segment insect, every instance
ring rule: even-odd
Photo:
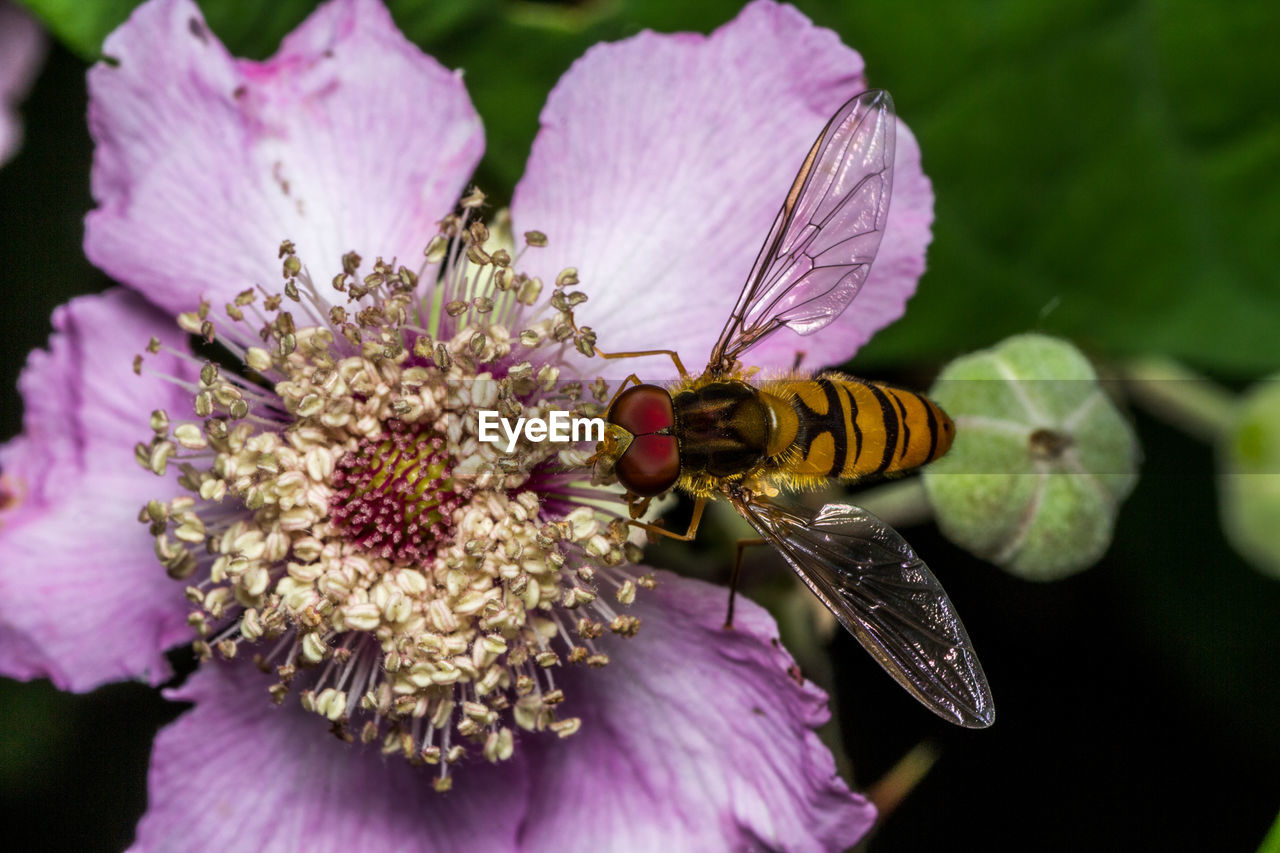
[[[987,681],[961,621],[939,582],[896,530],[854,505],[831,503],[816,511],[773,503],[778,492],[814,488],[831,479],[851,481],[905,472],[942,456],[952,444],[954,425],[936,404],[919,394],[833,372],[789,374],[753,383],[742,356],[755,345],[784,327],[805,336],[822,328],[844,312],[865,281],[884,232],[890,203],[895,136],[892,100],[886,91],[872,89],[851,99],[835,113],[806,156],[701,375],[689,374],[674,350],[612,353],[603,358],[669,355],[682,377],[669,387],[643,383],[632,373],[609,405],[605,436],[594,457],[597,478],[614,475],[627,490],[633,523],[674,539],[694,539],[707,499],[726,498],[763,538],[740,544],[731,587],[735,585],[745,544],[771,543],[842,624],[904,688],[941,717],[970,728],[986,727],[994,721],[994,706]],[[695,498],[692,522],[683,535],[637,521],[652,498],[675,488]]]

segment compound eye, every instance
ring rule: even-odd
[[[674,415],[671,397],[665,389],[652,385],[639,385],[626,390],[617,398],[609,412],[609,421],[621,427],[633,435],[638,436],[656,432],[674,427]]]
[[[680,466],[677,441],[673,435],[637,435],[619,461],[615,470],[618,480],[631,492],[642,497],[649,497],[661,494],[671,488],[679,478]]]

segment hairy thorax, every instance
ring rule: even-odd
[[[750,487],[760,480],[771,481],[784,472],[799,426],[795,409],[787,399],[738,379],[710,379],[701,377],[671,389],[680,440],[681,475],[680,488],[697,496],[710,495],[725,484],[740,484]]]

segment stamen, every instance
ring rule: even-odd
[[[345,254],[331,284],[343,303],[327,303],[289,242],[281,244],[284,294],[250,288],[240,293],[214,324],[207,302],[180,318],[180,327],[227,346],[246,366],[239,374],[201,360],[200,384],[169,378],[192,394],[199,421],[175,421],[155,412],[152,440],[135,448],[139,463],[165,477],[174,461],[179,483],[194,495],[149,503],[138,518],[156,535],[156,551],[169,574],[184,579],[201,656],[235,656],[243,643],[271,649],[253,660],[278,679],[268,692],[279,703],[296,687],[303,705],[331,722],[333,732],[438,768],[437,788],[448,788],[451,769],[470,752],[498,762],[514,753],[512,726],[569,736],[582,724],[578,718],[557,719],[556,708],[572,699],[557,688],[553,669],[567,662],[598,666],[608,662],[595,640],[607,630],[632,635],[639,623],[603,601],[594,585],[603,577],[618,602],[628,604],[636,585],[621,565],[637,554],[618,523],[625,509],[613,496],[586,485],[573,455],[521,440],[509,455],[478,439],[477,409],[496,408],[509,417],[545,417],[556,408],[580,415],[599,413],[579,384],[557,386],[560,365],[589,351],[595,333],[574,323],[573,308],[583,300],[574,271],[562,272],[535,324],[529,317],[543,284],[514,270],[501,219],[491,231],[472,215],[484,197],[472,192],[429,246],[419,275],[377,258],[366,275],[356,252]]]

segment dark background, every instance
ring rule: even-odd
[[[1070,337],[1106,368],[1140,355],[1167,354],[1239,391],[1280,368],[1279,312],[1280,120],[1274,86],[1280,78],[1280,13],[1272,3],[1206,4],[1193,2],[904,4],[885,0],[845,3],[800,2],[799,6],[865,55],[872,84],[892,89],[900,113],[917,133],[938,198],[930,267],[903,321],[886,330],[849,366],[855,373],[922,386],[944,360],[1028,329]],[[922,740],[937,745],[939,761],[868,842],[872,852],[932,848],[1256,850],[1280,806],[1280,663],[1274,654],[1280,585],[1235,556],[1219,527],[1213,449],[1135,408],[1131,411],[1146,456],[1137,489],[1120,510],[1116,541],[1101,564],[1064,582],[1029,584],[964,554],[927,524],[903,531],[946,583],[982,656],[1001,714],[991,731],[950,728],[916,705],[843,633],[811,673],[832,686],[840,736],[858,786],[871,785]],[[74,18],[36,0],[61,35],[24,109],[28,139],[19,156],[0,171],[0,261],[5,288],[0,315],[0,438],[20,430],[22,404],[12,388],[27,351],[44,343],[55,304],[109,284],[81,254],[82,217],[90,207],[83,70],[128,2],[85,3]],[[120,849],[145,806],[145,776],[151,737],[181,710],[142,685],[114,685],[83,697],[59,693],[47,684],[0,681],[0,806],[5,840],[19,848]],[[478,182],[498,200],[507,198],[522,169],[545,94],[570,62],[594,41],[624,37],[643,28],[708,30],[734,16],[738,4],[639,0],[596,3],[406,2],[391,4],[405,32],[448,65],[463,67],[490,141]],[[203,2],[213,27],[239,54],[263,56],[308,9],[306,2],[261,4]],[[697,547],[661,557],[724,577],[728,557],[713,534]],[[752,593],[776,603],[782,585],[763,559],[752,564]]]

